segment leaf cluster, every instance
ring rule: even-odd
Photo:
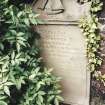
[[[97,15],[97,12],[101,10],[102,8],[102,2],[101,4],[100,0],[92,0],[91,3],[91,7],[90,12],[91,16],[87,18],[88,17],[86,17],[82,19],[81,18],[80,27],[82,28],[83,34],[84,34],[86,38],[87,48],[87,55],[89,63],[89,70],[91,70],[94,77],[94,74],[98,73],[98,71],[97,73],[99,67],[100,67],[102,63],[102,59],[99,55],[100,47],[100,43],[102,39],[100,34],[99,33],[99,29],[98,27],[99,23]],[[100,74],[99,73],[99,78],[100,78]]]
[[[38,46],[36,44],[38,34],[36,34],[31,26],[36,25],[41,21],[37,18],[40,15],[33,13],[32,8],[22,3],[17,5],[11,4],[10,0],[0,0],[0,105],[53,105],[54,102],[57,105],[59,105],[59,102],[64,99],[58,95],[61,93],[60,88],[58,84],[59,80],[57,77],[53,76],[49,70],[45,69],[44,68],[41,64],[41,60]],[[20,98],[18,100],[17,96],[18,97]]]

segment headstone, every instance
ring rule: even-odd
[[[62,0],[62,2],[59,0],[54,0],[52,3],[52,0],[44,0],[47,2],[43,2],[43,0],[37,0],[39,1],[35,3],[34,10],[41,14],[40,18],[44,20],[45,21],[44,24],[41,24],[37,26],[36,27],[37,32],[41,35],[40,44],[42,48],[42,53],[43,59],[47,67],[55,69],[53,70],[54,74],[61,77],[62,78],[61,82],[62,90],[62,95],[64,98],[64,103],[74,105],[89,105],[89,101],[90,81],[90,75],[89,71],[86,70],[87,66],[86,49],[86,45],[84,36],[82,34],[81,30],[78,26],[78,24],[77,22],[80,18],[82,16],[88,14],[88,13],[85,14],[85,11],[83,10],[83,4],[82,7],[74,0]],[[80,16],[78,13],[80,10],[82,11]],[[89,5],[85,4],[88,8],[89,8]],[[58,2],[57,6],[56,3],[54,1]],[[76,9],[75,4],[75,2],[77,7]],[[88,11],[89,9],[85,10]]]

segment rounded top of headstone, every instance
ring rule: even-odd
[[[85,16],[89,16],[90,12],[90,6],[91,6],[90,2],[82,4],[80,4],[76,1],[78,0],[36,0],[34,4],[34,8],[33,6],[34,11],[38,13],[39,15],[40,13],[40,18],[49,22],[50,21],[65,22],[77,22],[80,18]]]

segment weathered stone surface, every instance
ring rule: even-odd
[[[44,23],[36,27],[37,33],[38,31],[41,36],[40,44],[42,48],[42,56],[45,63],[49,68],[54,68],[54,72],[53,73],[58,76],[62,77],[62,79],[61,84],[63,93],[62,94],[65,100],[64,103],[70,104],[73,105],[89,105],[89,101],[90,81],[90,73],[86,68],[87,64],[86,51],[86,45],[85,40],[79,27],[77,21],[83,16],[89,16],[90,4],[91,3],[87,3],[83,5],[77,3],[77,0],[38,0],[33,9],[38,13],[41,14],[40,17],[40,18],[44,20]],[[60,9],[62,8],[63,12],[59,12],[59,8]],[[60,5],[58,7],[58,4],[54,3],[55,2],[59,2]],[[55,7],[57,11],[57,14],[55,14]],[[48,1],[46,5],[46,3],[43,2],[47,1]],[[43,7],[43,3],[44,3],[44,9]]]
[[[55,20],[60,21],[78,21],[81,17],[85,16],[89,16],[90,15],[89,13],[91,4],[90,2],[80,5],[82,4],[77,3],[77,0],[38,0],[38,2],[36,2],[33,8],[35,11],[36,12],[40,14],[40,18],[43,19],[48,22],[51,21],[57,21]],[[54,15],[55,9],[57,13],[55,13]],[[47,1],[49,2],[44,2]],[[56,1],[55,3],[53,2]],[[63,12],[58,12],[61,11]],[[59,3],[56,3],[57,2]]]
[[[54,74],[58,76],[62,77],[61,85],[62,87],[63,92],[62,94],[65,100],[65,104],[66,103],[74,105],[89,105],[89,94],[90,80],[89,71],[86,70],[87,61],[86,56],[86,47],[84,38],[78,26],[66,25],[40,25],[36,27],[37,31],[41,36],[40,45],[41,43],[42,51],[42,55],[44,59],[43,59],[46,65],[51,68],[54,68]]]

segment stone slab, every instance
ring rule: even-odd
[[[53,73],[58,76],[62,77],[61,84],[63,93],[62,94],[65,100],[64,103],[70,104],[73,105],[89,105],[89,100],[90,82],[90,75],[89,71],[86,70],[87,66],[86,49],[86,45],[85,40],[79,27],[74,25],[40,25],[36,26],[36,28],[37,31],[41,36],[40,44],[42,48],[42,55],[44,59],[43,59],[45,63],[49,68],[53,68],[54,69]]]

